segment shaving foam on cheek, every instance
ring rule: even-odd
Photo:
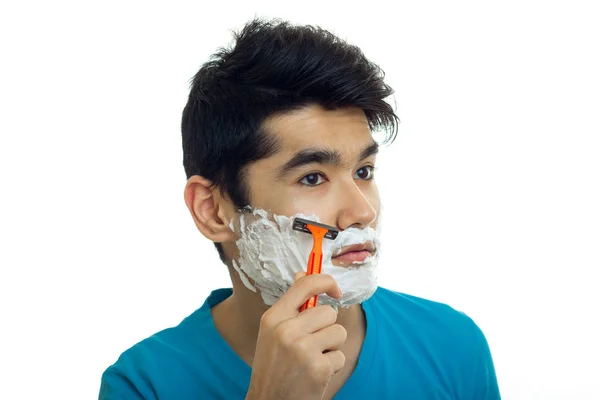
[[[313,243],[312,235],[293,230],[293,219],[298,217],[321,222],[316,215],[308,216],[301,214],[291,217],[276,215],[269,215],[265,210],[257,209],[250,213],[240,214],[238,224],[235,228],[232,220],[229,227],[240,236],[236,242],[239,252],[239,261],[233,260],[233,265],[245,287],[255,292],[259,290],[266,305],[273,305],[292,285],[296,272],[305,271]],[[339,233],[336,240],[323,240],[323,254],[322,273],[333,275],[344,295],[338,300],[323,294],[318,295],[318,304],[347,307],[367,300],[377,290],[377,277],[375,271],[379,255],[380,242],[379,240],[380,226],[378,222],[377,230],[370,228],[363,229],[349,228]],[[376,253],[362,262],[345,267],[339,267],[332,264],[332,255],[343,247],[372,241],[377,249]]]

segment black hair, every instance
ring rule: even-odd
[[[260,159],[268,157],[277,151],[277,142],[263,130],[263,124],[266,119],[276,114],[299,109],[315,103],[329,110],[353,105],[362,109],[372,130],[383,130],[387,133],[384,143],[395,140],[399,120],[392,108],[384,99],[393,94],[392,88],[384,83],[384,73],[377,65],[369,61],[358,47],[349,44],[328,31],[319,27],[293,25],[286,21],[253,19],[234,35],[234,44],[228,48],[221,48],[203,65],[193,78],[188,101],[183,111],[182,126],[183,162],[186,176],[200,175],[209,180],[240,209],[249,205],[249,190],[245,182],[244,167]],[[227,262],[222,246],[215,243],[222,261]]]

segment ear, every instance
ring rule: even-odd
[[[225,199],[221,196],[218,189],[212,187],[212,183],[208,180],[200,176],[196,175],[189,178],[185,187],[184,194],[184,199],[189,210],[199,231],[211,241],[219,243],[234,240],[233,232],[229,226],[229,222],[234,210],[233,206]]]

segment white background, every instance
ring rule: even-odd
[[[492,350],[504,399],[600,399],[598,288],[597,270],[600,265],[600,44],[600,14],[592,2],[521,1],[489,2],[366,2],[353,6],[339,2],[131,2],[4,2],[0,9],[1,70],[0,77],[0,266],[0,399],[96,399],[102,372],[129,346],[159,330],[174,325],[198,307],[213,288],[229,286],[228,276],[211,244],[198,233],[183,202],[184,176],[179,125],[190,78],[214,50],[230,41],[230,31],[257,14],[324,26],[357,45],[386,71],[402,122],[396,143],[382,150],[377,178],[385,208],[381,284],[386,287],[443,302],[469,314],[485,332]]]

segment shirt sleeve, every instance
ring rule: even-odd
[[[99,396],[99,400],[156,400],[155,396],[150,397],[142,395],[130,379],[129,379],[123,374],[109,368],[102,376]]]
[[[473,393],[470,399],[477,400],[500,400],[501,398],[494,365],[489,345],[485,336],[479,327],[474,324],[475,332],[475,343],[478,345],[474,348],[476,352],[475,357],[476,361],[474,366],[473,383]]]

